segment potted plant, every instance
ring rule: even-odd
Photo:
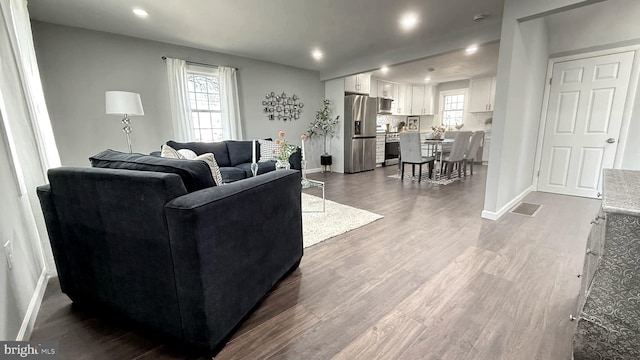
[[[493,118],[492,117],[485,119],[485,127],[487,131],[490,131],[492,126],[492,122]]]
[[[307,134],[310,138],[319,135],[323,136],[323,153],[321,157],[321,165],[331,165],[331,157],[327,152],[327,136],[332,137],[335,135],[336,128],[339,122],[340,116],[332,117],[331,102],[329,99],[324,99],[320,110],[316,111],[315,119],[311,123],[307,131]]]

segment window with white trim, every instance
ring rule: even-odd
[[[195,140],[208,142],[215,141],[222,141],[223,133],[221,114],[220,91],[220,84],[217,69],[203,69],[200,67],[189,67],[187,70],[187,89],[189,100]]]
[[[465,94],[452,94],[450,95],[444,95],[443,98],[442,125],[449,128],[454,127],[457,125],[462,125],[464,120],[464,116]]]

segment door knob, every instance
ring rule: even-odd
[[[615,138],[609,138],[608,140],[607,138],[607,143],[611,143],[609,144],[615,143],[616,139],[615,141]]]

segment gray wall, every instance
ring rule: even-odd
[[[231,66],[239,68],[238,81],[241,114],[245,139],[276,137],[279,130],[284,130],[290,143],[300,144],[300,135],[305,132],[321,103],[324,96],[324,86],[319,80],[317,72],[241,57],[118,35],[33,21],[34,41],[48,107],[63,166],[89,166],[88,157],[107,148],[126,151],[126,142],[118,116],[104,114],[104,92],[108,90],[134,91],[141,94],[145,115],[141,117],[132,117],[133,127],[132,139],[134,152],[147,153],[158,149],[167,140],[173,138],[170,116],[166,68],[161,55],[210,64]],[[272,91],[298,95],[305,106],[300,120],[287,122],[269,121],[263,113],[261,101],[265,98],[265,94]],[[319,168],[319,154],[309,153],[315,149],[312,145],[308,151],[309,168]]]
[[[564,54],[577,51],[583,52],[587,49],[598,48],[608,44],[628,42],[638,43],[638,39],[640,35],[640,3],[636,0],[617,0],[613,1],[606,1],[560,13],[548,16],[547,21],[551,35],[549,41],[549,49],[552,56],[556,54]]]
[[[536,146],[538,134],[548,57],[548,36],[544,17],[524,22],[516,21],[523,15],[531,15],[530,11],[548,9],[545,1],[540,2],[538,7],[530,8],[532,4],[523,0],[506,0],[498,68],[495,106],[486,190],[484,217],[495,218],[503,214],[514,200],[530,188],[533,182],[533,176]]]

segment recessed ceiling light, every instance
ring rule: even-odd
[[[148,12],[143,9],[139,8],[134,8],[133,11],[134,14],[139,17],[143,18],[148,16],[149,15]]]
[[[319,60],[322,59],[323,55],[322,51],[318,50],[313,50],[311,54],[312,56],[315,60]]]
[[[383,73],[387,73],[389,69],[387,66],[384,66],[379,70]]]
[[[400,25],[403,30],[407,31],[412,29],[416,26],[418,22],[418,18],[417,15],[410,13],[412,14],[407,14],[403,16],[400,20]]]
[[[478,49],[477,45],[471,45],[465,49],[465,52],[468,54],[474,54]]]
[[[424,81],[428,82],[431,81],[431,77],[425,77]]]

